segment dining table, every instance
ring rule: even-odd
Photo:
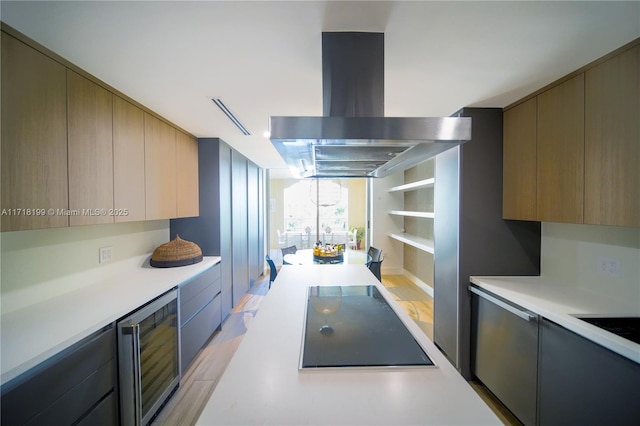
[[[322,257],[314,257],[313,253],[313,249],[302,249],[293,254],[287,254],[282,257],[285,264],[299,265],[322,264],[367,264],[371,261],[371,257],[365,251],[348,250],[344,250],[342,260],[335,260],[335,258],[327,257],[325,261]]]

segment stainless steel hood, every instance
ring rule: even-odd
[[[384,33],[332,32],[322,34],[323,86],[323,117],[270,117],[270,138],[275,147],[296,176],[314,178],[359,177],[380,177],[409,168],[453,147],[471,139],[471,119],[455,117],[421,118],[384,117]]]

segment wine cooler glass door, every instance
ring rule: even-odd
[[[119,335],[120,367],[119,371],[122,414],[122,424],[127,425],[146,425],[154,416],[179,383],[179,373],[177,311],[177,292],[173,290],[136,312],[118,324]]]

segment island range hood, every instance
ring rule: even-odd
[[[295,176],[307,178],[381,177],[409,168],[471,139],[471,119],[458,117],[419,118],[384,117],[384,33],[344,32],[323,32],[322,37],[323,117],[270,117],[270,139]]]

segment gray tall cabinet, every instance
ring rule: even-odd
[[[218,138],[200,138],[198,144],[200,215],[196,217],[171,220],[170,229],[171,239],[177,235],[200,246],[205,256],[221,256],[221,309],[223,320],[263,271],[264,245],[264,227],[260,222],[263,218],[263,170]]]
[[[435,157],[434,213],[434,341],[466,379],[471,377],[470,364],[471,297],[468,289],[471,275],[540,275],[540,222],[511,221],[502,219],[502,160],[502,108],[463,108],[455,116],[472,117],[472,140]]]

